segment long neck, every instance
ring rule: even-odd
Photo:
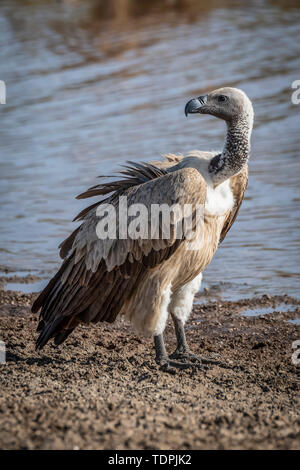
[[[224,148],[222,153],[213,157],[209,165],[209,173],[214,184],[219,184],[234,175],[240,172],[245,164],[247,163],[249,157],[250,147],[250,135],[251,137],[253,118],[252,120],[248,115],[236,121],[227,123],[227,134]]]

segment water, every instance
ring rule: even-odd
[[[250,308],[246,310],[241,314],[244,316],[249,317],[253,317],[270,314],[274,312],[280,312],[282,313],[293,312],[299,308],[299,306],[298,305],[286,304],[282,303],[274,307],[266,307]]]
[[[184,117],[183,110],[186,101],[203,92],[225,85],[241,87],[253,100],[255,111],[255,128],[253,133],[249,188],[238,219],[205,274],[206,286],[220,284],[224,298],[249,296],[262,293],[298,295],[299,277],[299,228],[300,200],[299,183],[299,107],[291,103],[291,83],[300,77],[300,10],[298,1],[253,1],[248,8],[243,1],[196,1],[191,0],[138,2],[133,0],[103,2],[99,0],[38,1],[2,0],[0,7],[0,79],[5,80],[7,88],[7,105],[0,105],[1,187],[0,265],[10,271],[39,273],[46,277],[55,272],[59,264],[57,245],[75,226],[70,221],[87,203],[73,199],[76,195],[97,182],[96,176],[105,173],[109,174],[127,160],[150,160],[168,152],[185,152],[194,148],[217,149],[223,147],[224,125],[213,117],[199,116]]]
[[[10,290],[18,292],[21,292],[25,294],[32,293],[36,293],[40,292],[46,285],[48,283],[44,280],[42,281],[38,281],[29,283],[15,282],[9,282],[4,286],[4,290]]]
[[[300,325],[300,318],[295,318],[297,319],[289,320],[287,321],[290,323],[296,325]]]

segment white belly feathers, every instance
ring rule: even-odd
[[[230,185],[230,180],[226,180],[215,188],[215,189],[208,185],[207,186],[207,193],[205,205],[205,214],[219,216],[225,214],[228,210],[232,210],[234,203],[234,199]]]

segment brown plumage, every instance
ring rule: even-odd
[[[149,242],[155,246],[148,247],[140,256],[136,252],[139,247],[139,242],[133,240],[131,250],[124,259],[123,263],[115,266],[109,271],[103,259],[99,264],[95,273],[86,267],[83,256],[77,263],[74,250],[64,262],[60,270],[32,305],[32,311],[37,312],[42,306],[41,317],[42,326],[46,323],[54,326],[43,330],[37,342],[37,348],[42,347],[52,336],[56,339],[56,335],[60,335],[61,330],[73,328],[75,318],[75,323],[81,322],[114,321],[119,312],[138,282],[142,280],[148,270],[169,259],[182,241],[175,239],[175,233],[174,238],[169,240],[154,240]],[[145,185],[154,186],[152,181],[162,175],[164,179],[160,183],[161,188],[172,185],[176,188],[180,179],[183,186],[188,190],[198,180],[204,185],[201,175],[195,169],[185,169],[169,174],[157,168],[156,174],[152,171],[154,166],[145,164],[130,167],[127,179],[121,180],[114,184],[115,192],[107,201],[119,204],[115,194],[127,195],[134,198],[139,196],[139,191],[145,192]],[[77,236],[81,235],[80,230],[88,224],[95,228],[97,221],[95,204],[85,213],[85,224],[75,230],[61,245],[61,253],[66,257]],[[97,189],[99,195],[106,194],[111,187],[110,182],[108,185],[102,184]],[[193,203],[194,193],[186,198],[186,203]],[[174,201],[181,191],[174,190]],[[159,196],[160,190],[157,184],[154,189]],[[82,197],[91,197],[91,193],[87,191]],[[95,237],[96,244],[102,242]],[[149,240],[145,240],[144,244],[148,245]],[[139,178],[143,181],[142,186],[139,182]],[[155,196],[149,200],[154,202]],[[128,185],[133,179],[133,185]],[[205,202],[205,196],[200,201]],[[133,259],[129,256],[134,253]],[[156,249],[156,243],[160,249]]]

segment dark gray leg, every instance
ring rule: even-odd
[[[161,335],[154,336],[155,351],[156,355],[155,360],[158,364],[162,364],[163,362],[168,360],[168,355],[166,350],[164,341],[163,334],[159,334]]]
[[[168,355],[166,350],[164,341],[163,334],[159,334],[161,335],[154,336],[154,342],[156,355],[155,359],[156,363],[160,365],[161,366],[163,370],[168,370],[173,367],[175,367],[181,369],[186,369],[194,366],[194,364],[186,362],[180,362],[171,360]]]
[[[175,352],[180,353],[186,353],[190,352],[186,339],[185,331],[183,322],[172,314],[172,318],[174,323],[175,330],[177,341],[177,346]]]
[[[222,364],[218,361],[200,357],[192,353],[187,343],[186,338],[183,322],[172,314],[172,318],[174,323],[176,336],[177,340],[177,345],[176,349],[173,354],[169,355],[171,359],[187,359],[195,362],[199,364],[215,364],[220,365]]]

